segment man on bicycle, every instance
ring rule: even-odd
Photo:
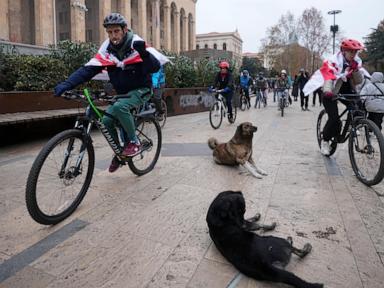
[[[226,99],[226,103],[228,108],[228,119],[230,123],[234,123],[233,119],[232,108],[232,100],[234,88],[234,84],[233,77],[230,71],[229,70],[229,63],[225,61],[221,61],[219,64],[220,72],[218,72],[215,79],[214,86],[215,88],[219,89],[218,92],[222,94]]]
[[[106,113],[102,120],[109,133],[117,143],[119,143],[116,129],[114,124],[115,120],[107,116],[109,114],[116,118],[121,124],[127,135],[129,140],[123,151],[123,156],[133,156],[140,153],[140,144],[135,134],[135,126],[131,110],[133,107],[138,107],[147,101],[151,96],[151,74],[160,69],[160,64],[164,64],[167,60],[165,56],[161,54],[153,48],[146,48],[146,44],[139,36],[135,34],[128,28],[126,19],[121,15],[117,13],[112,13],[105,17],[103,24],[106,30],[109,39],[105,40],[95,56],[87,63],[69,76],[67,80],[57,85],[54,90],[55,96],[59,96],[68,90],[75,88],[76,86],[89,80],[104,69],[107,69],[110,81],[116,91],[120,96],[115,103],[107,108]],[[115,156],[112,160],[109,169],[111,173],[117,170],[120,166],[119,159]]]
[[[330,155],[330,146],[329,142],[333,137],[337,137],[341,130],[342,124],[339,118],[337,102],[334,97],[337,93],[346,94],[352,94],[356,93],[355,86],[359,84],[363,81],[363,75],[368,74],[362,66],[362,60],[357,56],[358,51],[363,50],[364,46],[359,41],[351,39],[346,39],[341,42],[340,50],[328,60],[325,60],[321,68],[314,73],[303,89],[304,94],[308,95],[320,87],[323,87],[323,104],[328,116],[328,120],[323,129],[323,139],[321,145],[321,153],[326,156]],[[346,105],[348,103],[342,103]]]
[[[252,79],[249,75],[249,73],[247,70],[243,70],[242,74],[240,77],[240,88],[244,94],[248,102],[249,104],[250,102],[249,89],[252,84]]]
[[[290,86],[288,81],[287,74],[286,70],[283,69],[280,74],[280,77],[278,77],[275,83],[275,87],[277,92],[277,98],[278,110],[280,110],[280,101],[281,97],[285,97],[285,100],[288,101],[287,97],[288,97],[287,91],[286,91]]]
[[[264,76],[263,72],[259,72],[258,75],[258,76],[255,80],[256,84],[255,82],[256,89],[255,90],[256,98],[258,93],[261,93],[262,100],[265,105],[266,105],[266,101],[267,97],[266,90],[268,89],[268,85],[267,80]],[[256,109],[257,102],[255,103],[255,107]]]

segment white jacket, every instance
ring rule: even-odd
[[[365,85],[360,92],[360,94],[365,101],[365,107],[368,112],[380,113],[384,113],[384,82],[383,84],[384,77],[383,73],[379,72],[374,72],[371,77],[370,82]],[[368,96],[363,96],[366,95],[383,95],[382,97]]]

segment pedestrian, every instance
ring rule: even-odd
[[[384,113],[384,85],[383,81],[384,77],[383,73],[379,72],[374,72],[371,77],[370,82],[365,85],[360,92],[360,95],[362,95],[362,99],[364,100],[365,108],[368,112],[368,119],[372,121],[377,125],[380,130],[382,130],[382,125]],[[371,96],[363,96],[366,95],[382,95],[383,97]]]
[[[313,94],[313,101],[312,106],[314,107],[316,104],[316,98],[318,95],[319,105],[320,107],[322,104],[322,88],[320,87],[314,91]]]
[[[158,113],[158,120],[161,121],[163,120],[164,112],[162,105],[162,100],[165,87],[166,80],[164,71],[164,67],[165,66],[161,65],[160,69],[156,72],[152,74],[152,86],[154,95],[153,100],[154,104]]]
[[[309,111],[308,106],[308,104],[309,96],[304,94],[303,89],[309,78],[308,72],[305,71],[304,68],[301,68],[295,80],[295,81],[297,84],[300,96],[301,107],[302,111]]]

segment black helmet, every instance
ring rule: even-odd
[[[121,14],[117,13],[112,13],[110,14],[104,18],[103,25],[106,28],[111,25],[119,25],[123,27],[127,26],[127,22],[125,18]]]

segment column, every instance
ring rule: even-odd
[[[146,8],[146,4],[147,0],[142,0],[138,1],[138,35],[145,40],[146,40],[147,36],[147,23],[146,21],[147,17]]]
[[[182,45],[183,51],[187,51],[188,49],[189,34],[188,31],[188,18],[185,16],[184,15],[182,19],[183,25],[183,32],[182,30],[183,37],[182,39],[183,41]]]
[[[35,44],[45,46],[54,42],[53,19],[53,0],[36,0],[35,3],[35,40]]]
[[[174,44],[175,49],[176,50],[172,52],[179,53],[180,51],[180,14],[179,12],[175,12],[174,18],[175,20],[175,38],[171,40],[174,41],[175,41],[175,46]]]
[[[167,51],[171,51],[172,50],[171,39],[171,10],[169,6],[164,6],[164,47]]]
[[[191,41],[191,45],[190,50],[195,50],[196,48],[196,37],[195,26],[195,22],[193,19],[191,22],[191,33],[190,37]]]
[[[0,33],[0,39],[6,40],[10,40],[9,37],[9,25],[10,27],[8,20],[8,9],[9,11],[8,1],[0,1],[0,28],[1,26]]]
[[[152,2],[152,21],[153,41],[152,46],[159,49],[161,45],[160,44],[160,1],[158,0],[156,0]]]
[[[126,19],[128,24],[128,28],[132,28],[130,27],[131,25],[131,0],[121,0],[120,3],[119,9],[119,13],[123,15]]]
[[[99,42],[100,44],[103,43],[108,36],[103,25],[102,24],[104,20],[104,18],[112,12],[111,9],[111,0],[99,0]]]
[[[6,21],[7,23],[6,27],[7,33],[6,39],[9,39],[9,41],[14,42],[22,43],[22,29],[21,24],[23,19],[22,18],[21,8],[21,4],[20,0],[14,1],[2,1],[1,7],[5,4],[7,10],[3,11],[7,14],[4,19],[0,19],[0,21]],[[32,27],[27,27],[27,24],[23,29],[35,29]],[[34,7],[28,7],[30,10],[34,9]],[[33,43],[28,43],[31,44]]]
[[[86,28],[85,21],[85,13],[86,8],[85,4],[85,0],[71,0],[70,5],[70,16],[71,20],[70,22],[71,32],[71,36],[70,34],[71,41],[80,42],[85,42],[85,32]]]

